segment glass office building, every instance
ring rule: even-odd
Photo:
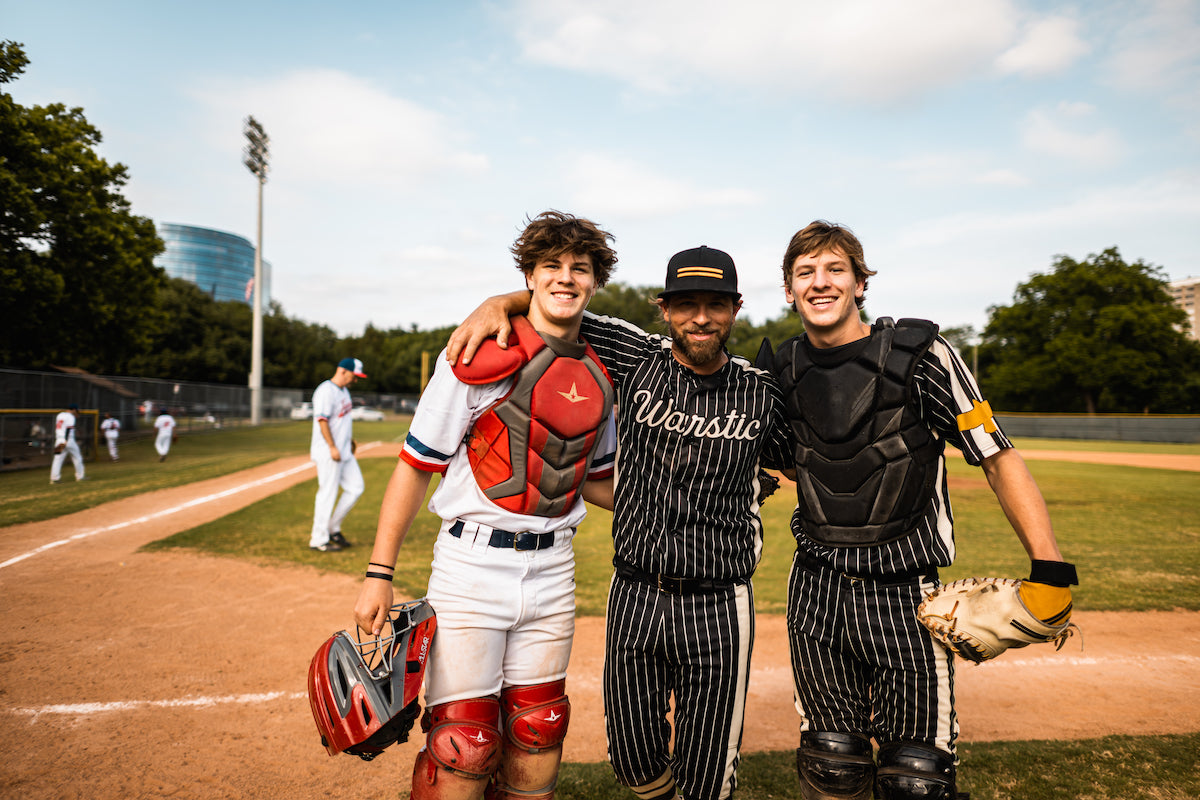
[[[250,304],[247,294],[248,286],[254,275],[255,248],[252,243],[243,237],[221,231],[173,223],[158,223],[156,229],[165,246],[165,250],[155,261],[169,276],[189,280],[217,301],[236,301]],[[271,296],[270,265],[263,262],[263,309],[268,308]]]

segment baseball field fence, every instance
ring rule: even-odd
[[[47,467],[53,456],[55,415],[73,405],[79,406],[82,417],[76,431],[76,440],[88,461],[104,450],[98,427],[106,411],[121,423],[120,440],[125,442],[155,435],[154,418],[163,410],[175,417],[179,434],[199,433],[250,424],[250,389],[244,386],[126,377],[100,376],[73,369],[49,372],[0,368],[0,470]],[[302,389],[263,389],[263,418],[266,423],[288,420],[291,409],[301,401]]]
[[[105,451],[98,427],[107,411],[120,422],[120,442],[155,436],[153,421],[162,409],[175,417],[179,434],[208,432],[251,424],[251,394],[248,386],[130,377],[100,376],[73,368],[60,368],[55,372],[34,371],[0,367],[0,471],[18,469],[48,467],[53,456],[55,415],[71,406],[78,405],[82,417],[75,436],[86,461]],[[292,420],[292,410],[311,397],[314,386],[306,389],[263,388],[262,417],[264,424]],[[355,404],[367,404],[395,413],[410,413],[415,408],[416,395],[354,393]]]

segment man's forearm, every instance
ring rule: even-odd
[[[1008,448],[984,460],[982,466],[989,483],[1010,523],[1014,529],[1031,559],[1038,560],[1061,561],[1062,557],[1052,526],[1046,503],[1022,456],[1014,449]]]
[[[496,296],[496,300],[503,302],[505,309],[509,315],[525,314],[529,311],[530,305],[531,295],[528,290],[517,290],[503,295]]]

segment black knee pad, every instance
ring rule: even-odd
[[[880,746],[877,781],[878,797],[882,800],[953,800],[957,797],[954,760],[951,754],[920,742],[892,742]]]
[[[871,797],[874,774],[871,740],[863,735],[818,731],[808,731],[801,734],[801,745],[797,750],[797,767],[803,800],[867,800]]]

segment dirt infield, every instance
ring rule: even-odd
[[[330,759],[319,745],[303,691],[309,658],[326,636],[348,624],[359,580],[297,567],[267,567],[180,552],[138,553],[140,545],[224,515],[313,475],[303,458],[288,458],[236,475],[130,498],[57,519],[0,530],[0,607],[4,618],[0,660],[0,706],[8,733],[0,745],[0,796],[30,798],[306,798],[391,796],[405,786],[418,743],[413,739],[369,764],[344,756]],[[1113,733],[1146,734],[1200,731],[1200,612],[1080,613],[1075,618],[1084,631],[1083,649],[1076,637],[1060,653],[1044,646],[1014,653],[992,664],[960,668],[959,703],[963,740],[1090,737]],[[744,744],[749,751],[789,749],[797,742],[784,623],[779,616],[759,616]],[[574,716],[564,755],[570,761],[605,760],[599,694],[603,620],[579,619],[569,681]]]

